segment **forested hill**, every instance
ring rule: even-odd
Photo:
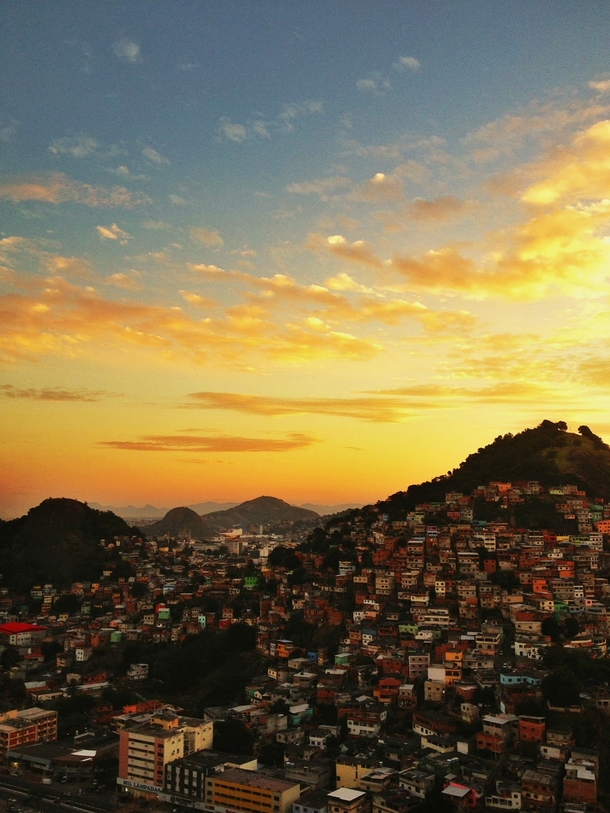
[[[99,544],[102,539],[111,542],[115,536],[128,536],[139,533],[119,517],[110,512],[98,511],[77,500],[61,498],[46,500],[32,509],[23,517],[6,522],[0,522],[0,551],[4,583],[17,590],[26,590],[34,584],[51,582],[58,586],[70,585],[74,580],[95,579],[99,577],[103,561],[102,550]]]
[[[566,422],[545,420],[538,427],[526,429],[516,435],[508,434],[497,437],[493,442],[470,455],[454,471],[417,485],[412,485],[405,491],[396,493],[380,504],[387,506],[388,510],[411,510],[419,503],[443,500],[446,492],[453,491],[469,494],[478,486],[494,481],[511,482],[537,480],[543,485],[573,484],[586,491],[589,496],[610,499],[610,447],[586,426],[579,427],[578,434],[569,432]]]

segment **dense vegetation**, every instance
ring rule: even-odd
[[[112,541],[115,536],[130,536],[138,532],[113,513],[99,511],[75,500],[61,498],[45,500],[38,506],[30,510],[26,516],[6,522],[0,522],[0,554],[2,558],[3,583],[11,588],[12,593],[26,592],[35,584],[50,582],[59,587],[67,586],[77,580],[94,580],[99,578],[104,561],[104,553],[100,540]]]
[[[398,511],[411,510],[419,503],[443,500],[446,492],[455,491],[467,494],[490,481],[518,481],[537,480],[544,485],[573,484],[586,491],[589,496],[610,499],[610,448],[586,426],[579,427],[579,434],[570,433],[565,422],[544,420],[537,428],[526,429],[515,435],[509,433],[498,437],[490,444],[470,455],[455,469],[430,481],[411,486],[404,492],[398,492],[379,504],[391,515]]]

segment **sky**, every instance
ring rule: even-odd
[[[266,493],[294,503],[368,503],[447,471],[497,436],[551,419],[610,435],[609,399],[610,139],[610,5],[599,0],[426,0],[255,0],[134,0],[123,2],[4,0],[0,16],[0,517],[17,516],[47,497],[69,497],[103,504],[176,506],[208,500],[247,500]]]

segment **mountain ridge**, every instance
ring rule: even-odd
[[[509,433],[496,437],[491,443],[471,454],[454,470],[422,483],[410,485],[405,491],[400,491],[374,504],[392,514],[396,511],[413,510],[417,504],[442,500],[447,492],[453,491],[468,494],[478,487],[493,481],[516,482],[535,480],[546,486],[574,484],[591,496],[610,500],[610,447],[586,426],[579,426],[578,434],[569,432],[566,422],[544,420],[537,427],[527,428],[516,434]],[[374,506],[365,506],[363,510]]]

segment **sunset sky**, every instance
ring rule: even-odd
[[[4,0],[0,14],[0,381],[0,517],[16,516],[51,495],[116,505],[152,503],[169,507],[208,500],[247,500],[266,493],[296,503],[372,502],[454,467],[478,447],[548,418],[610,436],[610,306],[610,4],[593,0],[322,0],[203,0],[92,2]]]

